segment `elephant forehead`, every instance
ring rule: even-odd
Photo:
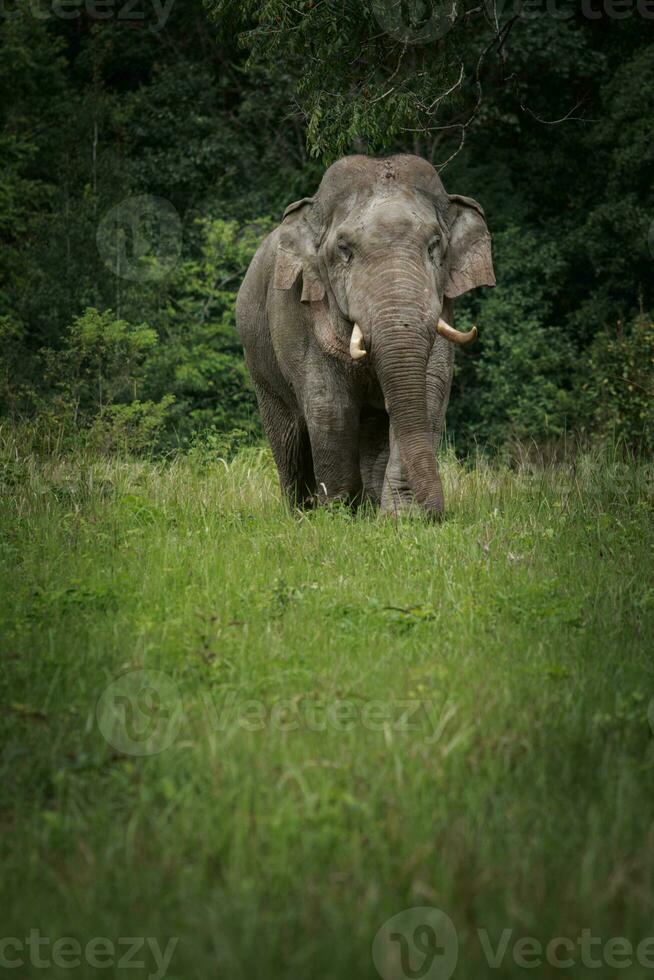
[[[381,237],[403,238],[420,237],[433,231],[437,224],[435,211],[426,201],[422,201],[417,195],[402,191],[393,195],[377,194],[370,195],[366,200],[355,203],[348,214],[345,224],[358,236],[365,239]]]

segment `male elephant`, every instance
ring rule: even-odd
[[[441,515],[444,504],[436,453],[449,396],[453,367],[453,343],[466,343],[476,335],[475,329],[463,334],[453,328],[452,300],[474,287],[494,284],[490,237],[480,205],[466,197],[447,194],[433,166],[419,157],[404,154],[378,160],[357,154],[340,160],[327,170],[316,194],[288,206],[281,225],[265,239],[252,261],[237,298],[237,322],[266,433],[271,444],[283,491],[294,504],[339,499],[354,503],[369,499],[391,514],[416,504],[432,515]]]

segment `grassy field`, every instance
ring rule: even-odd
[[[0,696],[2,732],[0,934],[8,977],[167,977],[171,980],[314,978],[391,980],[541,976],[642,978],[654,962],[654,874],[654,548],[652,467],[622,462],[618,453],[596,452],[562,465],[462,466],[452,458],[443,465],[448,515],[441,526],[336,510],[299,515],[283,509],[267,451],[247,450],[229,464],[195,457],[164,463],[25,455],[20,442],[4,432],[0,460]]]

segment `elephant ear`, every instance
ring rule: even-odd
[[[303,283],[301,299],[304,302],[317,302],[325,297],[325,288],[319,275],[317,255],[317,244],[319,240],[321,223],[315,198],[305,198],[288,206],[284,213],[279,240],[275,266],[274,287],[287,290],[292,288],[301,272]]]
[[[457,195],[449,195],[448,217],[449,221],[449,239],[446,258],[447,273],[444,291],[448,298],[453,299],[474,288],[481,286],[494,286],[496,282],[493,268],[491,248],[491,237],[487,227],[482,207],[473,199]]]

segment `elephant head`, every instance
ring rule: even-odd
[[[451,341],[463,343],[474,338],[475,329],[463,335],[448,325],[442,317],[444,303],[475,287],[495,284],[491,254],[491,242],[481,206],[471,199],[447,194],[433,166],[419,157],[402,155],[379,160],[357,155],[344,158],[327,169],[317,194],[287,207],[280,234],[274,286],[288,290],[302,277],[301,302],[311,304],[314,327],[324,349],[348,362],[353,370],[372,371],[378,379],[404,466],[417,501],[428,510],[439,514],[443,508],[442,490],[428,418],[426,392],[427,363],[437,332]]]

